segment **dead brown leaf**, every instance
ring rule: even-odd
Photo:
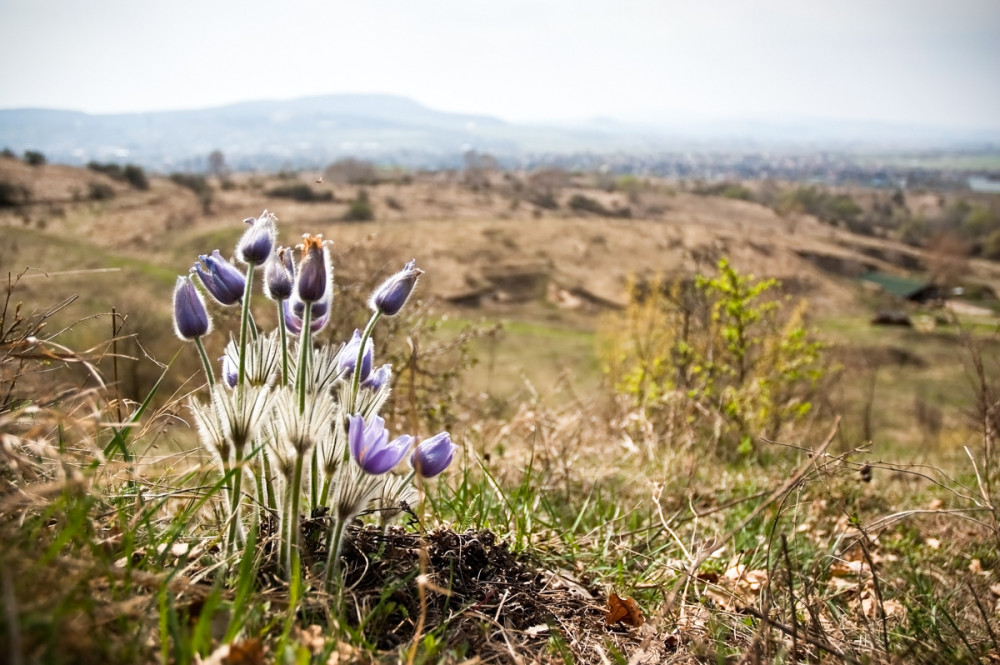
[[[608,610],[605,619],[605,626],[611,626],[622,623],[635,627],[641,626],[646,621],[636,602],[631,597],[622,598],[612,591],[608,597]]]

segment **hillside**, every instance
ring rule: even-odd
[[[921,250],[887,240],[861,236],[822,223],[808,215],[781,215],[756,203],[687,193],[667,183],[651,184],[639,193],[601,190],[581,176],[541,188],[528,177],[496,176],[495,182],[471,186],[459,175],[436,174],[366,187],[328,182],[308,173],[292,179],[237,174],[225,187],[213,186],[207,211],[196,193],[167,179],[153,178],[149,191],[137,191],[98,172],[60,165],[28,166],[15,160],[0,160],[0,180],[31,189],[33,204],[0,209],[0,223],[5,229],[1,263],[10,271],[29,266],[52,272],[99,267],[102,255],[170,270],[186,257],[228,245],[241,231],[233,222],[268,208],[280,217],[286,243],[308,229],[322,228],[339,254],[359,245],[402,260],[415,255],[427,269],[426,292],[443,300],[487,307],[547,300],[568,309],[592,309],[623,304],[625,280],[631,275],[689,276],[725,255],[744,271],[781,278],[790,293],[807,297],[825,311],[851,311],[858,291],[851,278],[870,270],[920,273],[926,262]],[[375,222],[340,221],[362,189],[370,199]],[[973,260],[969,276],[1000,291],[1000,265]],[[305,187],[332,200],[306,203],[267,194],[277,188]],[[596,203],[607,215],[576,211],[567,203],[576,196]],[[53,251],[60,243],[70,243],[77,251]],[[539,191],[551,194],[552,201],[539,205]],[[94,199],[94,188],[105,188],[106,194]]]
[[[996,645],[991,615],[969,610],[996,594],[995,456],[996,330],[1000,264],[966,259],[956,280],[978,294],[955,325],[946,312],[872,292],[854,278],[875,269],[884,280],[925,277],[943,248],[918,248],[792,211],[672,182],[553,172],[380,173],[346,177],[344,172],[126,178],[123,169],[89,170],[0,159],[0,265],[15,283],[4,309],[4,516],[0,548],[11,607],[28,653],[67,654],[60,662],[189,662],[247,653],[258,663],[295,653],[299,662],[403,662],[409,642],[420,648],[420,662],[639,662],[719,662],[738,652],[829,662],[935,661],[976,662]],[[428,441],[447,441],[449,469],[418,480],[413,503],[397,494],[401,526],[375,525],[388,508],[367,502],[346,519],[338,506],[360,477],[337,475],[336,511],[317,493],[328,464],[284,466],[285,503],[268,506],[272,476],[251,458],[242,489],[198,442],[206,390],[193,343],[177,340],[171,322],[171,289],[200,253],[231,252],[246,219],[267,209],[279,216],[279,241],[292,244],[307,230],[331,239],[336,281],[331,321],[311,342],[334,351],[370,316],[364,301],[377,282],[413,257],[425,272],[400,315],[377,320],[375,357],[394,366],[378,432],[412,430]],[[663,321],[690,321],[696,364],[721,368],[709,380],[737,377],[728,325],[708,324],[708,299],[697,317],[629,319],[656,298],[624,306],[627,280],[712,274],[724,256],[742,273],[781,278],[788,300],[737,304],[738,311],[762,313],[777,302],[809,301],[808,328],[760,318],[752,330],[756,373],[738,388],[748,407],[717,392],[727,408],[670,377],[663,395],[650,399],[603,374],[609,335],[641,346],[662,342]],[[730,417],[754,416],[768,407],[767,381],[794,388],[783,429],[739,439]],[[214,328],[205,340],[207,368],[239,328],[239,308],[208,305]],[[212,404],[239,403],[240,395],[293,394],[289,385],[224,388],[219,380]],[[950,207],[946,197],[913,192],[900,205],[931,218]],[[277,544],[303,531],[302,596],[297,555],[279,564]],[[914,326],[872,327],[870,316],[883,306],[903,311]],[[273,304],[256,299],[252,316],[264,334],[275,323]],[[278,460],[276,426],[247,446]],[[253,517],[242,543],[222,503]],[[333,446],[344,409],[317,421]],[[642,376],[686,357],[649,354]],[[883,205],[886,192],[851,191],[861,206]],[[362,464],[353,443],[334,451],[334,460]],[[273,517],[280,507],[296,527],[276,535]],[[925,617],[947,613],[950,628],[928,632]],[[233,434],[201,443],[221,451]],[[409,481],[382,469],[374,478]],[[333,403],[325,387],[312,403]]]

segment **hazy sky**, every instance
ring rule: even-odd
[[[686,2],[641,0],[381,0],[268,2],[205,0],[0,0],[0,109],[29,106],[108,112],[195,108],[256,99],[282,99],[339,92],[383,92],[404,95],[439,110],[492,114],[510,120],[568,119],[659,112],[716,116],[806,116],[898,121],[919,124],[1000,127],[1000,0],[715,0]]]

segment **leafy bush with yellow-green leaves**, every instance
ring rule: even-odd
[[[715,276],[697,276],[694,280],[669,282],[661,278],[642,283],[632,279],[626,309],[606,319],[602,334],[604,370],[619,399],[645,427],[647,437],[670,442],[687,439],[690,444],[710,442],[719,452],[753,453],[757,437],[776,438],[814,411],[816,394],[823,379],[833,374],[823,355],[824,346],[805,325],[806,301],[790,308],[775,293],[781,283],[774,279],[761,279],[739,273],[726,259],[721,259]]]

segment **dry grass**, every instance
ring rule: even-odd
[[[112,324],[101,319],[85,334],[95,355],[67,353],[65,337],[26,348],[32,324],[3,342],[5,386],[14,385],[20,407],[0,414],[4,458],[0,459],[0,653],[11,662],[189,662],[220,649],[245,649],[270,663],[287,655],[308,662],[422,662],[546,663],[857,662],[987,662],[999,648],[996,428],[995,347],[985,347],[981,372],[967,362],[960,332],[874,331],[852,285],[818,270],[802,250],[859,261],[860,240],[805,219],[789,221],[755,204],[657,192],[658,214],[637,220],[583,218],[512,203],[499,187],[486,192],[434,180],[369,188],[380,221],[349,224],[335,221],[357,188],[331,184],[337,204],[304,204],[268,199],[247,178],[230,191],[217,191],[212,215],[202,215],[193,194],[159,179],[148,193],[121,189],[113,200],[1,213],[4,267],[29,262],[53,271],[120,265],[122,273],[26,279],[16,295],[30,302],[51,302],[83,290],[86,309],[63,312],[76,320],[120,302],[123,281],[138,291],[118,340],[119,370],[125,375],[128,358],[169,357],[176,346],[154,337],[166,319],[170,275],[196,253],[229,246],[241,230],[234,222],[267,206],[281,216],[285,240],[319,227],[334,241],[343,299],[358,299],[376,277],[415,255],[427,274],[420,291],[428,302],[477,292],[478,308],[437,303],[453,322],[488,316],[511,319],[492,365],[487,358],[491,337],[480,339],[480,367],[452,395],[453,436],[465,444],[459,465],[428,491],[422,528],[411,520],[384,536],[369,526],[355,531],[345,559],[350,588],[348,617],[329,616],[327,599],[315,591],[292,612],[288,590],[263,574],[250,593],[244,627],[226,643],[227,622],[242,609],[237,586],[211,582],[220,555],[212,547],[216,516],[209,505],[184,520],[178,542],[169,539],[174,519],[201,496],[210,479],[184,474],[200,460],[173,454],[173,447],[189,448],[178,405],[190,385],[163,399],[164,408],[143,418],[132,439],[149,464],[102,461],[112,428],[137,407],[113,382]],[[844,418],[831,439],[832,417],[798,440],[764,444],[759,459],[721,461],[680,432],[672,436],[646,429],[639,414],[625,412],[600,392],[588,348],[594,313],[621,299],[629,273],[688,274],[722,252],[744,271],[782,277],[822,313],[822,327],[842,344]],[[634,599],[645,620],[642,626],[606,622],[609,591]],[[52,180],[35,190],[54,197],[88,174],[45,166],[32,177]],[[914,396],[940,412],[939,438],[928,440]],[[396,334],[420,340],[423,349],[455,332],[447,323],[432,337],[401,323]],[[621,193],[594,193],[607,206],[629,204]],[[569,360],[561,381],[550,359],[561,351]],[[522,367],[541,368],[529,386],[520,381]],[[872,446],[863,434],[865,407],[871,410]],[[870,405],[866,377],[874,372],[877,391]],[[145,395],[152,381],[138,377],[135,395]],[[385,209],[385,196],[393,196],[402,210]],[[178,382],[194,373],[177,364]],[[995,280],[995,267],[983,265],[981,274]],[[143,359],[153,379],[161,368]],[[85,322],[66,334],[84,336]]]

